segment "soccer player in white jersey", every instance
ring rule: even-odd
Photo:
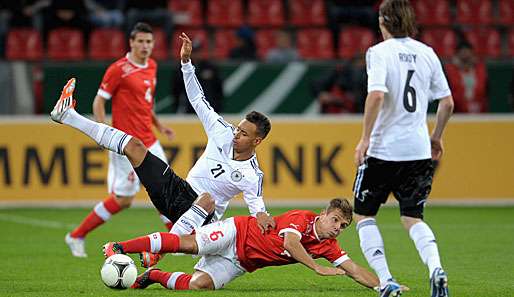
[[[375,217],[382,203],[385,203],[390,193],[399,201],[401,221],[414,243],[422,260],[428,266],[430,281],[431,297],[448,297],[448,278],[442,267],[435,237],[431,229],[423,220],[423,208],[430,192],[434,170],[432,160],[438,160],[443,152],[442,137],[443,131],[453,111],[453,99],[439,59],[431,48],[424,44],[411,38],[416,32],[414,13],[408,0],[384,0],[380,6],[379,19],[380,28],[384,41],[368,49],[366,58],[368,79],[368,93],[365,106],[362,136],[355,152],[355,162],[358,168],[354,185],[354,197],[355,215],[361,248],[369,264],[376,271],[381,283],[380,296],[399,296],[402,290],[390,273],[386,260],[383,241],[376,222]],[[432,100],[438,100],[437,118],[435,127],[430,137],[426,122],[428,103]]]
[[[101,146],[111,151],[127,156],[141,182],[145,187],[154,206],[174,224],[170,232],[180,235],[189,234],[195,229],[212,220],[221,219],[231,198],[241,192],[251,214],[255,216],[262,232],[276,226],[273,218],[267,214],[263,199],[262,188],[263,174],[258,165],[255,150],[271,130],[271,123],[265,115],[255,111],[251,112],[235,127],[228,123],[210,107],[199,84],[190,60],[192,45],[191,40],[184,33],[181,37],[183,44],[181,50],[182,69],[188,97],[202,123],[208,137],[207,147],[202,155],[190,171],[186,180],[176,175],[169,165],[151,153],[141,140],[110,126],[92,121],[77,113],[74,108],[73,91],[75,87],[75,79],[71,79],[64,88],[60,98],[51,113],[51,118],[55,121],[76,128],[94,140]],[[142,256],[143,266],[151,266],[159,260],[159,255],[148,254]],[[199,195],[206,192],[211,195]]]

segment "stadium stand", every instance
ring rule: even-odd
[[[7,38],[6,58],[9,60],[23,60],[34,61],[39,60],[43,58],[43,48],[42,39],[40,33],[34,29],[28,28],[17,28],[9,31]]]
[[[202,12],[202,6],[200,0],[169,0],[168,7],[174,14],[175,19],[179,19],[182,18],[178,23],[183,26],[190,27],[200,27],[204,24]]]
[[[77,29],[65,28],[58,28],[50,31],[48,38],[48,44],[47,55],[50,60],[59,61],[79,61],[85,59],[84,40],[83,32]]]
[[[250,26],[261,27],[277,27],[285,25],[284,11],[281,0],[262,0],[260,1],[250,1],[248,5],[248,17],[247,21]]]
[[[334,58],[333,43],[331,32],[327,29],[302,29],[297,32],[297,46],[300,56],[305,59],[330,59]]]
[[[491,58],[499,58],[501,53],[500,35],[498,31],[492,28],[485,28],[481,27],[468,30],[467,29],[464,33],[467,41],[471,43],[473,47],[475,52],[479,57],[484,58],[488,57]]]
[[[457,38],[455,33],[452,29],[444,28],[436,28],[432,29],[428,29],[424,30],[421,35],[421,40],[431,46],[438,55],[442,58],[446,59],[451,57],[454,55],[457,42]]]
[[[194,52],[195,57],[202,58],[200,59],[205,59],[209,57],[210,47],[208,36],[206,31],[202,29],[191,29],[186,32],[193,42]],[[182,33],[179,31],[175,31],[171,43],[171,54],[173,58],[178,60],[180,57],[180,48],[182,43],[178,36]]]
[[[443,25],[444,26],[450,25],[450,21],[451,17],[450,12],[448,1],[444,0],[435,0],[431,1],[421,0],[415,0],[413,4],[414,9],[416,14],[416,19],[419,24],[425,26]]]
[[[375,41],[375,37],[373,33],[370,29],[363,27],[347,27],[340,32],[339,41],[338,53],[338,57],[345,59],[350,59],[359,54],[363,55],[369,47],[373,45]]]
[[[327,22],[326,17],[326,11],[324,1],[320,0],[297,0],[293,1],[288,1],[290,17],[289,21],[290,25],[299,26],[325,26]]]
[[[273,29],[263,29],[257,31],[255,37],[256,44],[257,48],[257,54],[259,58],[264,59],[270,49],[275,47],[276,46],[276,42],[275,35],[277,31]]]
[[[214,34],[214,57],[221,59],[226,59],[228,56],[231,49],[235,46],[236,42],[235,30],[231,29],[218,29]]]
[[[218,27],[239,27],[243,25],[244,21],[243,10],[243,6],[240,0],[212,0],[208,2],[207,11],[207,24],[211,26]]]
[[[514,25],[514,1],[510,0],[500,0],[498,5],[499,9],[499,23],[504,25],[508,25],[510,26]]]
[[[458,23],[468,25],[484,25],[492,23],[492,10],[491,1],[475,0],[457,0],[456,7],[456,19]]]
[[[92,31],[89,40],[89,58],[93,60],[109,60],[116,59],[120,57],[125,53],[126,49],[126,42],[125,37],[122,31],[118,29],[110,28],[102,28]]]

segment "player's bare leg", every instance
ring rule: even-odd
[[[445,297],[449,296],[448,289],[448,278],[446,273],[442,268],[438,248],[434,234],[431,229],[422,219],[405,216],[401,216],[401,220],[404,227],[407,230],[417,249],[421,259],[425,265],[427,265],[429,272],[431,295],[433,297]]]

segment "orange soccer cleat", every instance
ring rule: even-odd
[[[73,97],[73,93],[75,88],[76,82],[76,78],[71,78],[64,87],[58,100],[51,113],[50,112],[51,117],[55,122],[62,123],[63,118],[65,115],[67,110],[74,108],[76,103]]]
[[[151,267],[157,264],[164,256],[164,254],[154,253],[144,251],[146,252],[140,252],[140,260],[142,267],[149,268],[147,267]]]
[[[122,247],[119,243],[115,242],[109,242],[103,245],[103,253],[105,257],[106,258],[107,258],[115,254],[124,254],[123,248]]]

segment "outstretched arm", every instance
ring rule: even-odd
[[[317,264],[314,260],[307,252],[300,242],[301,238],[298,234],[291,232],[285,232],[284,237],[284,248],[290,255],[293,258],[299,262],[313,270],[318,274],[324,276],[332,276],[345,274],[343,270],[339,268],[329,267],[322,266]]]
[[[369,271],[362,267],[357,264],[350,259],[348,259],[339,265],[338,267],[346,272],[346,274],[357,282],[366,287],[374,289],[374,288],[379,286],[379,281],[376,275],[375,275]]]
[[[184,84],[188,99],[200,119],[208,136],[217,133],[216,131],[226,131],[227,127],[231,129],[231,125],[225,122],[221,116],[216,112],[215,112],[206,99],[198,79],[195,74],[195,68],[192,64],[190,59],[192,50],[192,43],[188,36],[183,32],[179,37],[182,41],[182,46],[180,52]]]

